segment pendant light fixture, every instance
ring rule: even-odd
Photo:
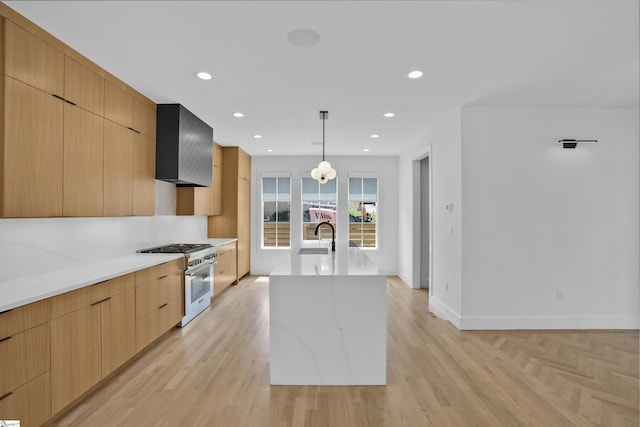
[[[328,119],[328,111],[320,111],[319,114],[322,121],[322,142],[323,152],[322,161],[318,165],[318,167],[313,169],[311,173],[312,178],[318,181],[322,184],[326,183],[327,181],[335,178],[337,174],[335,170],[331,166],[329,162],[325,161],[325,120]]]

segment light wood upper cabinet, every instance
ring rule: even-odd
[[[64,105],[64,146],[63,169],[63,216],[103,216],[103,190],[104,182],[103,165],[104,161],[103,132],[103,118],[99,116],[69,104]]]
[[[134,132],[108,120],[104,120],[104,216],[124,216],[133,214],[133,176]]]
[[[4,37],[5,41],[4,74],[48,93],[64,97],[64,54],[9,20],[5,20],[5,32]]]
[[[104,107],[104,79],[99,75],[67,56],[65,56],[65,71],[64,96],[65,100],[81,108],[99,115],[103,117]]]
[[[251,157],[239,147],[222,147],[222,207],[220,215],[208,217],[208,236],[216,238],[230,237],[237,238],[238,279],[249,273],[250,267],[250,235],[251,183],[250,179],[251,165]]]
[[[63,167],[63,102],[47,93],[5,75],[4,80],[4,134],[0,144],[0,163],[2,161],[0,185],[2,185],[2,217],[49,217],[62,215]]]
[[[133,136],[134,145],[133,150],[133,215],[140,216],[153,216],[155,212],[155,157],[156,143],[155,139],[141,133]]]
[[[108,80],[105,80],[104,114],[105,118],[128,128],[132,129],[134,125],[134,99],[133,95],[120,88],[114,83]]]
[[[212,194],[213,198],[212,205],[212,215],[220,215],[222,208],[222,175],[223,177],[222,168],[222,147],[214,142],[213,157],[213,178],[212,187],[213,189]]]
[[[145,101],[139,98],[134,98],[133,105],[134,108],[133,113],[133,128],[137,131],[151,138],[155,141],[156,133],[156,105],[152,102]]]

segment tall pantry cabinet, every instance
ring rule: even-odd
[[[228,147],[222,146],[222,187],[221,214],[208,217],[208,236],[214,238],[237,238],[237,277],[240,278],[249,273],[250,267],[251,179],[251,157],[239,147]]]
[[[7,7],[0,4],[0,58],[4,71],[0,83],[0,92],[3,96],[0,106],[0,121],[4,126],[0,139],[0,217],[110,216],[127,215],[153,215],[155,208],[155,104],[134,91],[108,73]]]

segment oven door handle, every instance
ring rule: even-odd
[[[196,268],[195,268],[185,271],[185,275],[188,276],[192,276],[196,275],[201,272],[212,267],[215,263],[212,261],[207,261],[207,262],[200,266],[200,265]]]

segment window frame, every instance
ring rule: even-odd
[[[291,172],[262,172],[260,179],[260,209],[261,214],[260,221],[260,235],[261,249],[266,250],[290,250],[292,246],[291,228],[292,192],[292,181],[293,181]],[[264,178],[276,178],[276,203],[285,201],[278,200],[278,178],[289,178],[289,201],[288,199],[289,207],[289,242],[288,246],[278,246],[276,237],[276,246],[265,246],[264,237],[265,233],[264,222],[265,214],[264,209],[265,205],[264,196]],[[276,229],[279,221],[276,221]]]
[[[352,178],[359,179],[376,179],[376,196],[375,223],[374,221],[375,229],[375,246],[359,246],[359,249],[364,250],[378,250],[380,246],[380,216],[379,212],[380,188],[380,178],[378,173],[372,172],[348,172],[347,191],[347,211],[349,211],[349,207],[352,202],[350,201],[351,191],[350,185]],[[362,186],[361,194],[364,195],[364,186]],[[353,224],[348,217],[348,225]],[[348,235],[347,238],[351,240]],[[349,229],[347,231],[349,234]]]
[[[300,175],[300,199],[299,203],[301,228],[300,227],[301,235],[301,242],[312,242],[317,241],[316,239],[310,240],[305,239],[305,228],[304,213],[304,179],[309,179],[315,181],[318,186],[318,202],[320,202],[320,190],[321,186],[326,184],[321,184],[312,178],[310,174],[306,173]],[[335,182],[335,220],[334,224],[335,232],[335,240],[338,241],[339,229],[339,211],[338,213],[339,205],[339,193],[338,176],[329,182]]]

